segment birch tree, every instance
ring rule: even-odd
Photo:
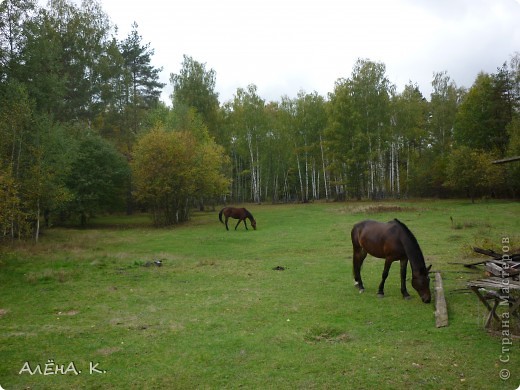
[[[405,87],[402,93],[395,95],[392,99],[392,156],[393,156],[390,167],[391,175],[391,188],[399,195],[404,184],[404,191],[406,194],[409,190],[409,184],[412,179],[410,175],[410,167],[414,164],[420,164],[421,155],[426,147],[426,124],[428,117],[428,103],[419,90],[418,86],[410,82]]]
[[[325,165],[324,155],[321,140],[327,121],[323,98],[316,93],[306,94],[302,91],[298,95],[295,106],[296,107],[294,136],[295,140],[295,151],[297,158],[302,201],[307,202],[310,198],[319,199],[320,175],[325,181],[325,187],[327,176],[324,168],[322,172],[319,166],[324,167]],[[300,166],[300,155],[302,162],[302,166]]]
[[[327,108],[329,122],[326,133],[332,160],[330,164],[330,168],[334,176],[333,183],[337,197],[341,198],[348,196],[360,199],[365,191],[366,176],[368,169],[367,155],[369,150],[366,134],[363,130],[361,118],[355,107],[353,92],[350,81],[346,79],[338,79],[335,84],[334,92],[329,95],[330,101]]]
[[[247,172],[249,173],[250,181],[250,199],[254,202],[260,203],[261,199],[262,169],[261,162],[263,142],[267,133],[267,119],[265,113],[265,101],[258,96],[256,85],[249,85],[247,90],[239,88],[232,103],[229,121],[232,123],[232,136],[236,152],[243,146],[247,150],[248,166]],[[246,171],[245,169],[241,171],[235,171],[236,175],[243,175]],[[235,169],[240,169],[242,166],[236,166]]]
[[[374,196],[378,193],[384,191],[385,175],[385,163],[383,159],[385,146],[390,117],[389,104],[392,87],[386,75],[386,66],[382,63],[377,63],[367,60],[363,60],[359,59],[354,66],[351,83],[353,103],[359,119],[362,130],[365,134],[368,145],[368,154],[367,158],[370,172],[369,186],[367,196]]]

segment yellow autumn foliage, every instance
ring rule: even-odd
[[[178,223],[189,219],[190,210],[195,200],[202,198],[210,198],[226,193],[230,181],[223,175],[222,171],[227,159],[222,148],[210,140],[200,141],[189,132],[168,131],[158,128],[143,136],[137,143],[133,157],[132,166],[136,198],[150,209],[153,214],[154,222],[158,225],[168,225]]]

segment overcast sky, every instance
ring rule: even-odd
[[[515,52],[520,50],[520,0],[253,0],[101,0],[102,7],[119,29],[118,37],[123,40],[128,34],[135,20],[144,43],[149,43],[154,50],[153,65],[162,68],[161,81],[167,84],[162,98],[168,103],[171,90],[169,75],[180,71],[184,53],[216,71],[216,88],[221,102],[232,99],[237,89],[255,83],[261,98],[280,101],[282,94],[294,98],[301,89],[309,93],[315,91],[324,96],[333,91],[336,79],[350,77],[354,63],[359,57],[385,63],[389,80],[401,91],[410,80],[418,84],[424,96],[430,98],[432,73],[446,70],[458,86],[470,87],[480,70],[493,74]]]

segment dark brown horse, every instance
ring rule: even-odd
[[[353,271],[356,284],[361,292],[365,291],[361,277],[361,269],[363,262],[368,254],[378,258],[386,259],[381,281],[378,291],[378,296],[384,297],[384,285],[392,262],[400,259],[401,269],[401,291],[404,298],[410,298],[406,288],[406,280],[407,264],[409,260],[412,271],[412,286],[418,293],[424,303],[431,302],[430,280],[428,274],[431,267],[426,267],[422,252],[416,239],[407,226],[395,218],[394,220],[387,223],[383,223],[367,220],[355,224],[351,233],[353,248]]]
[[[246,218],[250,220],[251,225],[256,231],[256,222],[253,216],[247,209],[243,208],[225,207],[219,213],[219,221],[225,224],[227,231],[228,229],[228,219],[231,218],[237,219],[239,220],[235,227],[235,231],[242,220],[247,231],[248,230],[246,220]],[[222,218],[223,214],[225,218],[225,223]]]

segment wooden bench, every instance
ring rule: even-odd
[[[515,316],[520,319],[520,295],[513,292],[520,292],[520,281],[516,281],[511,278],[489,277],[488,278],[480,279],[468,282],[468,286],[477,296],[487,309],[488,313],[485,325],[486,329],[491,326],[493,319],[500,323],[502,320],[497,313],[498,306],[507,306],[511,318]],[[489,301],[493,302],[491,305]]]

